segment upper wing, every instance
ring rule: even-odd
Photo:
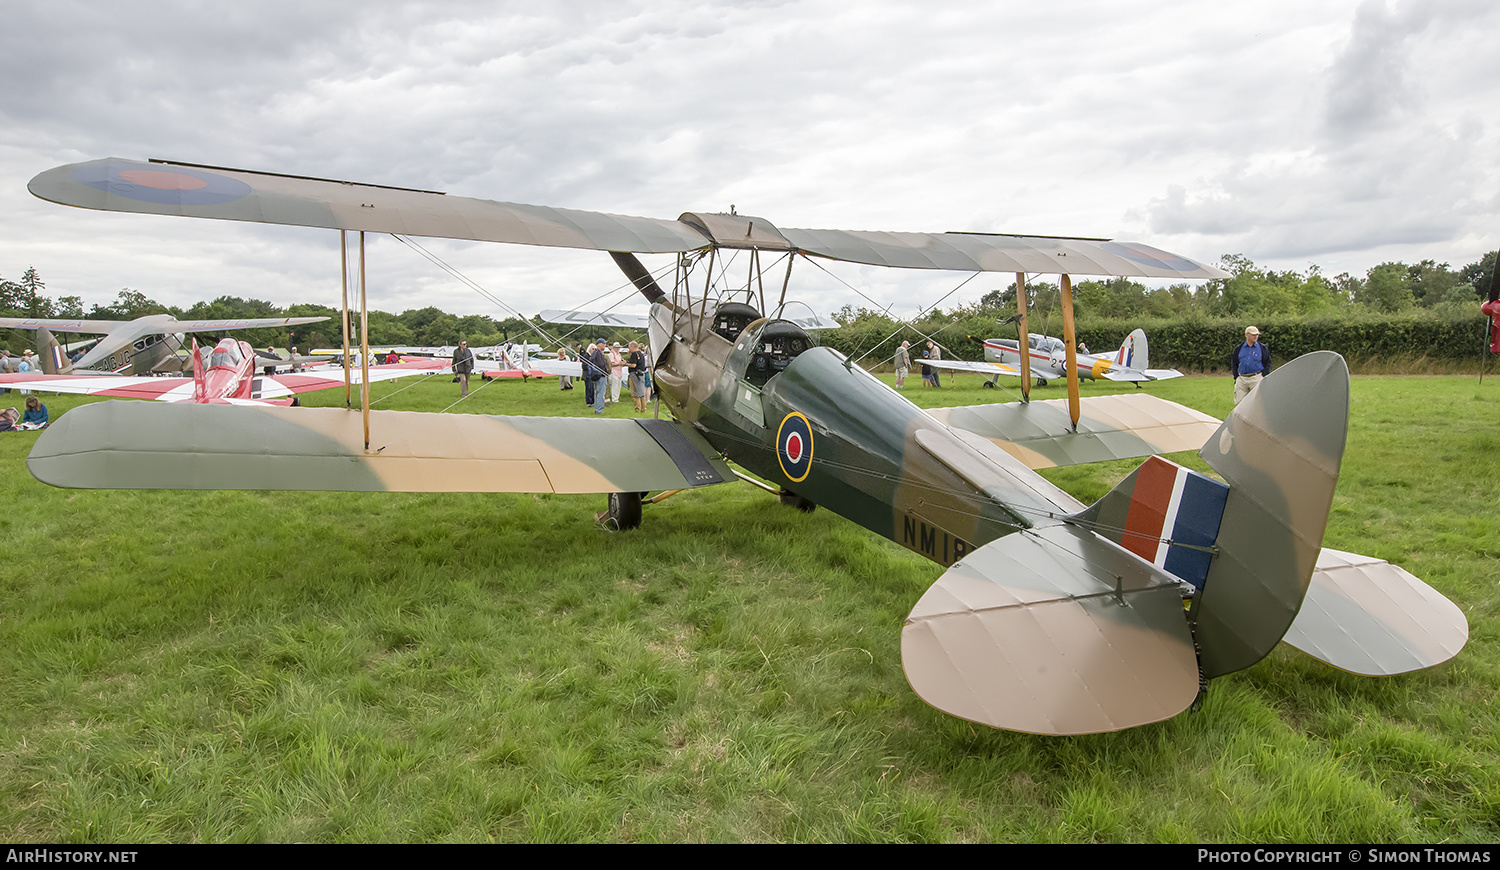
[[[1229,276],[1219,269],[1144,244],[1094,239],[1019,236],[976,233],[925,233],[787,229],[782,233],[800,251],[839,260],[895,267],[968,271],[1064,273],[1082,275],[1175,278],[1220,278]]]
[[[228,169],[108,158],[54,168],[31,179],[28,190],[42,199],[85,208],[622,252],[674,253],[716,246],[790,251],[867,264],[909,268],[1173,278],[1228,278],[1226,272],[1149,246],[1107,240],[958,233],[907,233],[790,229],[783,232],[761,217],[686,212],[675,221],[448,196],[442,193]]]
[[[306,324],[330,320],[325,316],[309,317],[246,318],[219,320],[174,321],[164,324],[164,331],[184,333],[262,328],[274,328]]]
[[[89,320],[65,318],[60,319],[44,318],[0,318],[0,328],[33,329],[44,328],[54,332],[62,332],[106,335],[129,321]]]
[[[701,234],[680,222],[474,199],[432,192],[282,175],[109,158],[51,169],[35,177],[27,187],[35,196],[62,204],[104,210],[173,215],[548,246],[656,253],[689,251],[709,244]]]
[[[370,411],[370,448],[365,448],[361,413],[337,408],[236,407],[192,404],[156,407],[126,402],[104,402],[77,408],[59,417],[34,445],[27,464],[33,475],[50,486],[96,488],[570,493],[637,492],[710,485],[732,479],[731,472],[702,437],[688,425],[652,420],[491,416]]]
[[[933,409],[927,412],[944,425],[974,433],[991,441],[1033,469],[1200,449],[1219,426],[1219,420],[1190,408],[1146,393],[1086,397],[1081,400],[1081,414],[1077,432],[1071,432],[1069,415],[1065,399]]]
[[[581,326],[597,326],[627,328],[645,330],[649,319],[644,315],[622,314],[606,312],[572,311],[550,309],[541,311],[537,316],[545,322]]]

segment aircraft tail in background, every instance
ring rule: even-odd
[[[41,363],[43,374],[69,374],[73,372],[74,367],[65,354],[59,343],[49,330],[44,327],[38,327],[37,332],[38,355]]]

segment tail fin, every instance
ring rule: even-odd
[[[1143,371],[1150,368],[1148,343],[1143,329],[1137,328],[1128,335],[1117,352],[1115,361],[1118,365]]]
[[[1345,445],[1349,402],[1348,372],[1340,355],[1319,351],[1288,363],[1244,400],[1198,453],[1225,480],[1227,486],[1154,457],[1078,518],[1119,532],[1102,533],[1200,588],[1190,614],[1200,648],[1204,676],[1214,677],[1247,667],[1262,659],[1283,638],[1300,609],[1318,558]]]
[[[56,338],[44,326],[37,329],[37,339],[40,361],[43,372],[47,374],[70,374],[73,370],[73,365],[64,354]]]

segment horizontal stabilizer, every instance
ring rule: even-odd
[[[1283,640],[1290,645],[1341,670],[1369,676],[1388,676],[1430,667],[1454,657],[1465,646],[1469,633],[1468,622],[1459,607],[1421,580],[1397,566],[1375,558],[1323,548],[1301,609]]]
[[[1105,732],[1163,720],[1185,710],[1196,696],[1200,680],[1178,580],[1091,533],[1072,526],[1060,525],[1007,536],[979,548],[949,569],[918,602],[907,619],[902,634],[902,660],[909,684],[924,701],[945,712],[994,727],[1039,734],[1060,735]]]
[[[68,488],[580,493],[641,492],[706,485],[731,479],[730,472],[699,434],[686,425],[654,420],[512,417],[382,411],[370,412],[370,450],[365,450],[361,412],[335,408],[243,407],[106,402],[79,407],[63,415],[35,442],[27,467],[41,482]]]
[[[1081,400],[1081,415],[1076,433],[1070,431],[1071,423],[1066,400],[981,405],[929,410],[929,415],[948,426],[985,437],[1033,469],[1154,455],[1199,449],[1218,428],[1219,421],[1208,415],[1146,393],[1087,397]]]

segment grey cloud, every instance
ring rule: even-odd
[[[1279,250],[1407,233],[1421,239],[1494,213],[1452,178],[1483,172],[1495,135],[1485,127],[1492,69],[1432,62],[1433,49],[1460,27],[1478,27],[1481,6],[1371,7],[1356,34],[1351,4],[1265,0],[1214,8],[1176,0],[1107,4],[1062,0],[1043,6],[705,2],[440,3],[260,2],[230,9],[200,3],[84,4],[19,0],[8,6],[0,43],[0,76],[21,85],[0,93],[0,208],[15,216],[1,275],[20,271],[31,251],[46,252],[43,275],[76,268],[63,251],[87,237],[97,269],[71,272],[111,298],[120,285],[205,296],[187,262],[195,245],[214,253],[198,267],[225,293],[332,302],[332,241],[321,234],[238,225],[206,231],[196,222],[78,214],[29,199],[22,188],[29,176],[56,163],[106,156],[155,157],[434,189],[471,196],[664,217],[733,204],[785,226],[1118,235],[1135,227],[1166,248],[1176,239],[1250,240]],[[458,245],[443,249],[506,297],[580,301],[617,280],[608,262],[575,253]],[[1331,136],[1333,117],[1351,124],[1365,69],[1394,76],[1406,95],[1395,137]],[[378,294],[397,310],[405,297],[474,298],[407,250],[381,245]],[[891,273],[850,274],[874,298],[905,305],[952,278]],[[821,305],[869,304],[835,282],[809,286]],[[161,245],[178,246],[174,258],[149,257]],[[491,310],[479,299],[455,310]]]

